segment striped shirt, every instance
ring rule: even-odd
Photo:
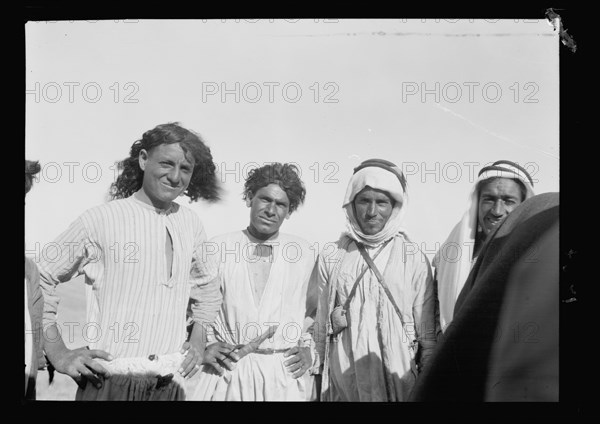
[[[55,323],[59,300],[55,292],[57,283],[68,281],[76,275],[85,274],[87,308],[86,313],[87,323],[81,327],[74,327],[75,331],[80,331],[91,349],[102,349],[117,357],[136,357],[154,354],[161,355],[179,350],[186,339],[186,311],[191,297],[194,321],[203,324],[213,323],[222,301],[216,273],[209,271],[203,259],[203,246],[207,236],[199,218],[192,210],[174,203],[168,211],[163,211],[132,197],[115,200],[86,211],[69,226],[54,242],[60,253],[54,258],[44,258],[40,266],[40,283],[45,295],[44,326]],[[169,273],[166,246],[169,234],[172,240],[172,265]]]

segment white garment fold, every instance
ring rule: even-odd
[[[208,335],[209,342],[223,341],[233,345],[246,344],[266,331],[270,326],[279,325],[275,334],[261,344],[260,348],[284,349],[297,346],[302,335],[306,309],[306,300],[308,284],[315,261],[315,255],[306,241],[301,238],[281,233],[265,242],[251,238],[247,231],[240,231],[213,238],[208,244],[210,253],[207,260],[217,262],[219,280],[223,296],[223,304],[215,322]],[[287,359],[283,353],[265,354],[251,353],[237,362],[233,371],[227,371],[221,378],[208,364],[203,367],[198,383],[189,400],[266,401],[290,400],[299,401],[308,400],[310,388],[306,385],[310,378],[306,373],[304,377],[295,380],[284,364]],[[257,242],[273,246],[273,261],[261,299],[255,301],[255,290],[251,276],[249,252],[253,252]]]

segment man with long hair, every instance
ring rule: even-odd
[[[76,400],[185,400],[186,377],[194,376],[202,363],[211,363],[213,352],[205,349],[204,325],[214,320],[223,298],[204,264],[202,251],[206,236],[203,225],[195,212],[173,201],[182,194],[194,201],[201,199],[214,202],[220,198],[215,168],[210,151],[199,135],[175,123],[167,123],[148,131],[132,145],[129,156],[119,164],[121,172],[111,188],[112,201],[85,211],[54,241],[61,249],[59,258],[40,263],[41,284],[45,294],[44,325],[46,355],[57,371],[70,375],[79,384]],[[66,348],[56,324],[57,304],[56,285],[81,274],[85,275],[87,306],[87,327],[95,329],[86,333],[96,335],[86,348],[71,350]],[[186,329],[186,310],[191,297],[195,323],[188,341]]]

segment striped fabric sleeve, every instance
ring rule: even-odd
[[[211,243],[206,240],[206,234],[202,225],[200,223],[200,229],[196,237],[191,270],[191,290],[190,294],[191,302],[191,308],[194,322],[198,323],[205,326],[212,324],[216,318],[221,306],[223,300],[218,275],[218,255],[212,254],[206,245]]]
[[[61,234],[51,243],[57,254],[53,257],[42,257],[39,267],[40,277],[40,284],[44,297],[44,301],[43,324],[44,328],[56,322],[56,316],[58,305],[60,300],[56,293],[56,286],[60,283],[69,281],[75,276],[81,274],[83,268],[91,259],[87,247],[91,244],[86,230],[80,217],[76,220]]]

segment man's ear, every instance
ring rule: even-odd
[[[141,170],[143,171],[145,170],[145,166],[148,159],[148,152],[144,149],[142,149],[139,154],[138,158],[138,162]]]
[[[288,211],[287,215],[286,215],[285,219],[289,219],[292,213],[293,212]]]
[[[247,207],[251,207],[251,202],[254,195],[252,192],[248,192],[247,196],[246,197],[246,203]]]

